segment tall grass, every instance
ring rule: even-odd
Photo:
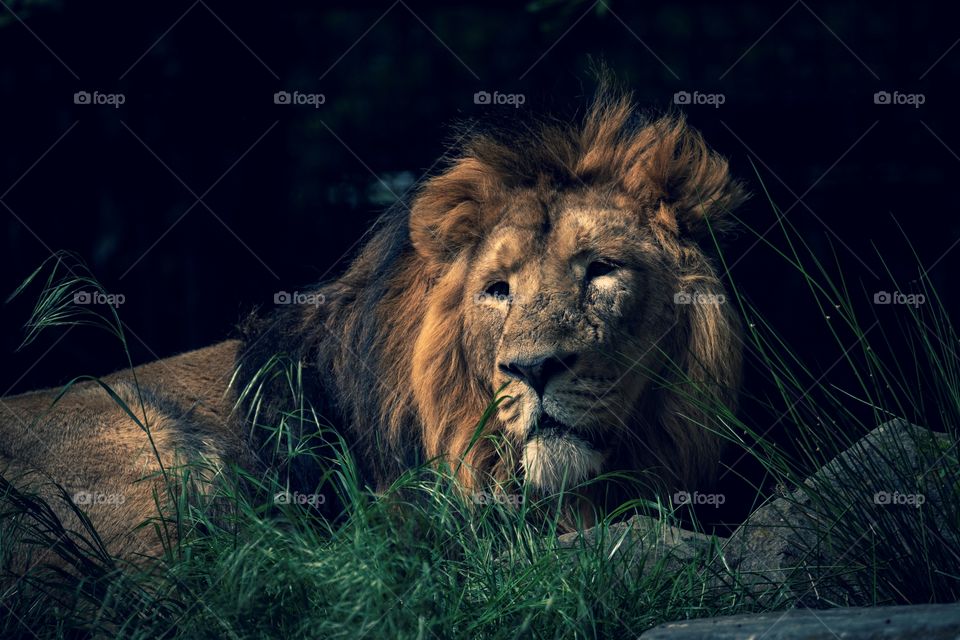
[[[960,600],[960,464],[956,445],[960,436],[960,341],[943,301],[906,236],[903,240],[913,253],[917,274],[908,287],[897,279],[880,250],[876,257],[889,281],[884,291],[852,291],[835,253],[832,266],[825,264],[767,194],[784,242],[780,247],[741,220],[737,221],[796,270],[809,290],[802,303],[815,306],[835,344],[838,368],[844,368],[856,385],[845,389],[832,383],[831,376],[809,369],[799,351],[785,342],[738,290],[735,296],[748,328],[748,343],[764,375],[774,380],[778,395],[766,401],[771,415],[796,442],[786,453],[782,443],[768,437],[769,425],[760,430],[731,416],[735,428],[747,434],[746,447],[778,485],[799,489],[787,499],[804,503],[802,509],[819,517],[818,543],[829,546],[834,557],[843,557],[842,566],[814,568],[812,572],[832,572],[844,586],[838,601],[819,604],[880,604]],[[905,439],[883,450],[867,449],[865,462],[842,459],[832,465],[829,483],[803,483],[804,478],[877,426],[894,419],[943,430],[941,436],[933,437],[925,430],[907,430]],[[874,491],[905,492],[927,500],[923,508],[877,504]],[[892,291],[914,296],[914,305],[877,305],[875,296]],[[811,555],[823,550],[801,549]]]

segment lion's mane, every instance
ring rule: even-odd
[[[343,276],[316,288],[325,301],[318,306],[291,305],[249,320],[243,327],[246,346],[237,383],[249,386],[265,362],[279,353],[304,366],[305,396],[337,428],[355,456],[365,483],[382,489],[406,469],[425,460],[465,461],[460,477],[468,487],[488,479],[504,480],[517,472],[517,446],[500,432],[495,415],[485,423],[483,437],[475,439],[478,422],[494,397],[487,372],[471,370],[464,335],[464,281],[471,268],[472,249],[497,220],[497,207],[483,204],[506,200],[513,189],[530,187],[545,192],[584,188],[615,188],[654,214],[650,222],[670,252],[671,276],[688,295],[725,293],[711,258],[715,240],[730,227],[726,213],[745,197],[741,186],[730,177],[726,161],[708,149],[701,137],[678,114],[651,118],[640,113],[625,94],[606,89],[573,125],[550,120],[473,129],[442,170],[419,185],[411,199],[398,204],[382,216]],[[620,452],[620,469],[639,470],[658,467],[671,487],[694,486],[716,470],[720,447],[718,406],[734,407],[741,366],[739,324],[731,305],[675,305],[675,328],[660,341],[668,363],[634,412],[647,447]],[[269,423],[290,394],[281,375],[264,382],[259,422]],[[323,470],[295,461],[290,470],[302,482],[315,482]],[[294,431],[292,447],[312,436]]]

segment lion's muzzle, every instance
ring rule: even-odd
[[[547,382],[554,376],[572,370],[577,358],[577,353],[563,353],[543,354],[531,357],[513,359],[498,364],[498,369],[507,376],[524,382],[532,388],[542,399]]]

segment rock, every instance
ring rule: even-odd
[[[956,471],[943,464],[944,454],[951,446],[950,438],[896,419],[878,427],[804,481],[803,485],[788,495],[773,500],[757,509],[722,545],[724,561],[734,570],[737,581],[749,587],[762,601],[770,602],[781,597],[812,607],[870,603],[871,579],[864,571],[854,572],[860,549],[879,549],[877,560],[894,562],[917,553],[917,541],[938,531],[952,539],[942,541],[957,545],[946,524],[951,517],[956,517],[957,504],[944,501],[943,494],[957,485]]]
[[[622,569],[629,571],[643,571],[663,561],[666,567],[679,567],[699,557],[714,557],[718,551],[715,537],[671,526],[657,519],[645,516],[635,516],[626,522],[617,523],[604,527],[595,527],[580,533],[564,534],[558,538],[559,547],[568,549],[601,548],[607,556],[620,555],[626,562]]]
[[[845,640],[914,639],[921,636],[925,640],[954,640],[960,636],[960,604],[844,608],[817,611],[797,609],[780,612],[720,617],[697,620],[664,623],[640,635],[641,640],[740,640],[754,638],[769,640],[832,640],[840,637]]]

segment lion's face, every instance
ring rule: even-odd
[[[719,447],[717,415],[734,404],[741,366],[737,316],[728,304],[677,304],[685,299],[723,299],[724,288],[705,249],[726,226],[727,212],[745,198],[740,185],[730,177],[726,163],[680,118],[638,119],[628,98],[608,97],[597,99],[582,123],[567,126],[549,124],[517,133],[478,134],[456,160],[420,188],[408,219],[414,257],[403,277],[422,284],[399,302],[416,337],[411,350],[410,371],[423,446],[429,458],[464,459],[460,473],[465,483],[511,478],[517,469],[525,482],[547,493],[605,471],[650,472],[674,487],[691,486],[715,469]],[[497,393],[501,399],[485,428],[487,437],[477,438],[477,423]]]
[[[521,447],[524,478],[534,486],[547,490],[578,482],[601,471],[612,448],[633,435],[631,408],[636,406],[660,354],[655,341],[670,329],[675,282],[669,277],[668,260],[644,221],[646,213],[619,207],[590,194],[565,196],[548,209],[520,196],[478,249],[464,301],[465,329],[476,367],[489,382],[492,391],[505,396],[496,413],[508,436]]]

